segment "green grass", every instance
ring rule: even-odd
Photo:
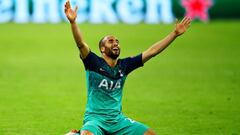
[[[183,36],[178,39],[165,51],[147,63],[141,68],[129,75],[124,88],[123,105],[123,113],[133,119],[142,122],[149,126],[159,135],[240,135],[240,45],[239,47],[240,40],[239,36],[240,32],[239,21],[215,21],[208,24],[197,23],[193,23],[190,30]],[[82,125],[82,123],[86,100],[85,72],[76,47],[72,38],[69,24],[57,24],[53,25],[49,24],[42,25],[32,24],[24,24],[20,25],[12,24],[0,24],[0,135],[60,135],[65,133],[72,129],[79,129]],[[99,25],[81,24],[80,27],[87,42],[93,51],[100,55],[97,44],[101,37],[107,34],[114,34],[120,39],[122,50],[121,57],[135,55],[143,51],[155,42],[161,39],[172,30],[173,25],[147,25],[143,24],[135,25],[126,25],[122,24],[114,25]]]

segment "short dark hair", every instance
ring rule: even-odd
[[[106,36],[105,36],[102,38],[101,39],[99,42],[99,47],[100,51],[101,51],[101,47],[103,47],[105,43],[104,39],[105,39]],[[101,52],[101,53],[102,53],[103,52]]]

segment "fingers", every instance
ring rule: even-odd
[[[67,8],[71,8],[70,0],[66,0],[68,1],[66,2]]]
[[[187,17],[187,19],[184,24],[187,28],[189,27],[192,21],[193,20],[189,17]]]
[[[65,6],[65,14],[69,8],[70,9],[71,9],[71,5],[69,0],[67,0],[64,6]],[[74,10],[76,13],[78,10],[78,6],[76,6]]]
[[[66,13],[68,9],[67,10],[66,2],[64,6],[66,7],[64,9],[65,13]]]
[[[74,10],[75,12],[76,14],[78,10],[78,6],[76,6]]]
[[[184,24],[187,18],[186,16],[185,16],[180,23],[183,24]]]
[[[64,5],[65,9],[64,7],[64,12],[66,13],[68,9],[68,1],[66,1],[66,3]]]
[[[186,25],[187,21],[188,23],[189,18],[185,16],[183,20],[183,24]]]
[[[192,23],[191,22],[192,19],[190,17],[186,17],[185,25],[186,24]]]
[[[70,0],[67,0],[65,4],[64,5],[65,8],[64,11],[66,15],[69,10],[70,9],[71,11],[71,7]],[[78,8],[76,5],[75,10],[76,13],[78,9]]]
[[[177,25],[179,23],[178,19],[175,19],[175,24]]]
[[[185,25],[190,24],[191,20],[191,18],[186,16],[182,19],[181,24]]]
[[[65,10],[67,10],[71,8],[70,2],[71,1],[67,0],[64,6],[65,6]]]
[[[180,24],[181,24],[188,28],[190,26],[192,19],[189,17],[185,16],[182,20]]]
[[[178,19],[176,17],[175,22],[175,29],[179,23]]]

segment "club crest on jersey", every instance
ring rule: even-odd
[[[102,88],[107,90],[111,90],[120,89],[121,87],[121,82],[119,79],[118,81],[114,83],[113,81],[107,81],[107,79],[103,79],[98,86],[98,88]]]
[[[121,70],[119,70],[120,77],[123,77],[124,76]]]

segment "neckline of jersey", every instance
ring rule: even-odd
[[[119,59],[117,60],[117,64],[113,67],[110,66],[104,59],[105,58],[99,57],[103,60],[101,61],[104,61],[104,65],[105,63],[109,69],[110,68],[112,70],[116,69],[119,65],[119,63],[121,59]]]

